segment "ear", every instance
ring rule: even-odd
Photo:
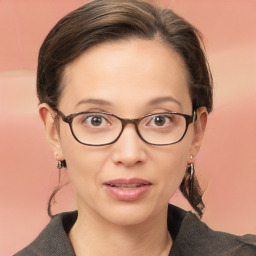
[[[193,159],[194,159],[198,152],[200,148],[205,130],[207,122],[208,114],[206,107],[201,107],[197,109],[197,119],[194,123],[194,132],[193,141],[190,150],[190,154],[188,157],[190,163],[191,161],[190,157],[192,154]]]
[[[45,129],[45,136],[55,155],[55,158],[58,158],[58,160],[64,160],[64,158],[61,146],[58,128],[56,118],[56,113],[50,108],[48,104],[44,103],[41,103],[38,108],[40,116],[43,122]]]

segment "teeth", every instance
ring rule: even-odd
[[[140,187],[144,184],[110,184],[111,187],[117,187],[123,189],[129,188],[127,189],[131,188]]]

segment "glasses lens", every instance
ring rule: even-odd
[[[138,128],[140,133],[144,140],[150,143],[155,144],[161,145],[174,143],[180,140],[184,134],[186,129],[186,119],[182,115],[176,114],[162,113],[160,114],[153,114],[142,118],[139,124]]]
[[[110,143],[116,139],[119,135],[122,129],[122,124],[120,120],[114,116],[108,114],[94,112],[96,113],[90,113],[82,113],[74,117],[72,123],[72,129],[75,136],[81,143],[93,145],[101,145]]]

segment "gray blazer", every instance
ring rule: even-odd
[[[200,221],[193,213],[185,211],[173,205],[169,205],[168,210],[168,217],[167,222],[169,231],[172,237],[174,242],[170,252],[169,256],[237,256],[256,256],[256,236],[253,235],[237,236],[230,234],[211,230],[207,225]],[[58,214],[54,216],[46,227],[32,243],[15,255],[16,256],[76,256],[67,235],[77,218],[77,211]]]

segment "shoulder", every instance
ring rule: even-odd
[[[207,225],[199,220],[193,213],[184,211],[176,207],[172,207],[171,211],[177,216],[179,216],[180,225],[175,238],[172,250],[170,256],[179,255],[188,255],[193,256],[197,255],[220,256],[236,256],[240,255],[247,256],[251,256],[256,255],[256,235],[250,235],[238,236],[231,234],[210,229]]]
[[[50,255],[61,256],[65,255],[70,256],[75,256],[72,246],[68,238],[67,234],[74,223],[77,217],[77,211],[73,212],[68,212],[59,214],[54,216],[49,223],[45,228],[38,236],[35,240],[22,250],[13,256],[46,256]]]

